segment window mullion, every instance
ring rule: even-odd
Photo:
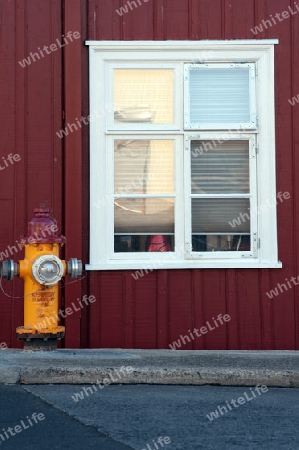
[[[250,139],[250,191],[251,195],[250,204],[250,215],[251,241],[252,257],[258,257],[258,242],[259,238],[258,233],[258,213],[257,190],[257,154],[256,150],[257,146],[257,137],[253,135]]]
[[[184,160],[184,191],[185,213],[185,258],[190,260],[192,249],[192,222],[191,199],[191,140],[189,140],[188,136],[185,136],[184,143],[184,148],[183,152]]]

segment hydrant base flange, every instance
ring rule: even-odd
[[[57,327],[52,327],[50,328],[52,329],[48,330],[45,327],[43,331],[37,330],[35,328],[31,328],[19,327],[16,329],[17,335],[19,335],[23,336],[29,334],[27,335],[33,336],[37,339],[42,336],[46,335],[54,337],[64,333],[65,331],[65,327],[59,326]]]
[[[21,340],[27,340],[25,341],[34,340],[43,340],[45,341],[49,339],[54,340],[59,340],[63,338],[65,334],[65,330],[64,327],[57,327],[61,329],[55,333],[37,333],[33,332],[36,330],[29,330],[22,327],[18,327],[16,331],[17,331],[17,338]]]

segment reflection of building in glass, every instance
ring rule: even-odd
[[[168,124],[173,123],[173,97],[174,85],[172,69],[152,69],[114,69],[114,99],[115,111],[114,115],[115,123],[141,123]]]
[[[138,139],[134,140],[114,140],[114,190],[115,196],[114,207],[115,252],[132,251],[154,251],[155,246],[151,246],[152,238],[163,233],[174,234],[174,198],[163,198],[163,194],[174,194],[174,183],[173,170],[174,166],[173,147],[173,142],[169,140],[159,140]],[[147,122],[151,123],[155,115],[146,104],[141,106],[128,107],[121,110],[115,111],[115,117],[120,122]],[[164,250],[169,249],[173,240],[165,237],[163,246]],[[152,196],[159,194],[158,198]],[[161,250],[161,245],[157,250]],[[135,193],[136,197],[132,197]]]
[[[153,121],[155,114],[152,110],[151,112],[149,105],[146,104],[142,105],[135,105],[114,111],[114,115],[115,123],[127,123],[131,122],[136,123],[149,123]]]

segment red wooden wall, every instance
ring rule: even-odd
[[[62,290],[62,304],[67,305],[84,294],[96,296],[96,302],[66,320],[67,335],[63,345],[73,347],[167,348],[173,341],[221,313],[229,313],[232,319],[227,324],[185,345],[183,349],[299,349],[298,330],[299,323],[298,290],[295,286],[270,301],[265,293],[284,280],[299,276],[299,242],[298,238],[299,200],[298,192],[299,136],[299,104],[292,107],[287,100],[299,93],[299,13],[254,36],[250,29],[291,6],[295,10],[295,0],[149,0],[120,17],[115,10],[127,4],[126,0],[8,0],[0,2],[1,24],[0,44],[1,58],[1,157],[15,152],[21,155],[21,161],[0,173],[0,201],[2,216],[0,224],[0,253],[22,235],[33,207],[41,201],[51,206],[62,231],[67,236],[66,257],[83,257],[84,264],[88,262],[89,235],[89,142],[88,125],[61,141],[55,133],[74,118],[88,115],[88,49],[84,44],[84,40],[175,40],[279,38],[280,44],[275,47],[276,88],[277,190],[291,193],[291,199],[278,205],[279,255],[284,269],[265,270],[157,270],[134,281],[130,271],[89,272],[87,278]],[[8,299],[0,292],[0,311],[1,317],[0,340],[11,346],[19,345],[14,337],[15,327],[22,324],[22,299]],[[80,32],[82,38],[23,69],[17,62],[39,47],[50,44],[68,30]],[[11,295],[22,295],[22,282],[2,282]],[[22,259],[21,251],[14,259]]]

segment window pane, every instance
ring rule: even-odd
[[[204,199],[192,198],[192,234],[197,233],[203,233],[207,234],[212,233],[237,233],[250,233],[250,200],[246,198],[242,199],[229,199],[225,198],[219,199]]]
[[[190,69],[190,120],[191,124],[218,124],[241,123],[250,123],[249,73],[249,69],[207,69]]]
[[[150,235],[146,234],[142,235],[133,234],[131,235],[115,235],[114,242],[114,251],[117,252],[167,252],[174,251],[174,235]]]
[[[193,194],[207,193],[211,194],[218,193],[248,193],[250,188],[249,179],[249,141],[230,141],[220,142],[216,140],[212,141],[191,141],[191,188]]]
[[[114,187],[115,194],[170,194],[174,193],[174,142],[171,140],[116,140],[114,144],[114,162],[115,166]]]
[[[116,198],[114,202],[115,207],[114,211],[114,225],[115,233],[127,234],[134,233],[152,233],[157,234],[170,233],[174,233],[174,198]]]
[[[164,70],[134,69],[124,69],[120,70],[114,70],[114,106],[115,104],[114,119],[114,123],[142,123],[165,124],[173,123],[174,117],[173,70],[168,69]]]
[[[235,234],[219,235],[192,235],[192,251],[204,252],[225,251],[250,251],[250,235],[237,235]]]

